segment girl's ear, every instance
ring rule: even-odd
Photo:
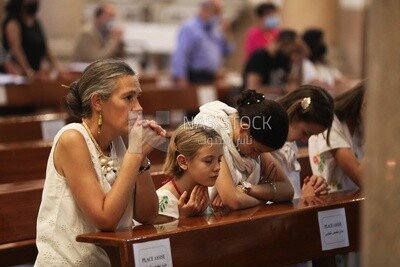
[[[100,112],[102,109],[102,99],[100,95],[96,93],[92,95],[91,99],[91,103],[94,110]]]
[[[240,133],[243,134],[241,133],[246,133],[246,134],[250,132],[250,125],[248,123],[242,122],[240,125]]]
[[[187,170],[188,166],[187,165],[186,157],[184,155],[180,154],[177,157],[177,162],[181,169],[186,170]]]

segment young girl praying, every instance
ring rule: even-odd
[[[164,172],[171,177],[157,191],[159,202],[159,210],[157,223],[164,223],[172,221],[179,218],[194,216],[204,213],[210,204],[208,192],[208,187],[213,186],[218,176],[220,169],[220,163],[223,152],[223,144],[221,136],[213,129],[207,126],[190,123],[184,123],[174,131],[170,141],[164,166]]]

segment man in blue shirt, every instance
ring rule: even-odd
[[[221,1],[216,0],[202,0],[198,15],[184,23],[180,30],[178,37],[176,50],[172,56],[171,65],[171,72],[176,81],[179,88],[185,88],[192,83],[209,83],[215,80],[216,74],[222,65],[223,58],[232,52],[233,46],[226,39],[219,26],[219,19],[222,9]]]

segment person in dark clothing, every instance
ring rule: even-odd
[[[11,74],[24,75],[30,78],[48,78],[49,72],[45,70],[42,63],[45,58],[60,74],[63,74],[62,67],[51,52],[47,42],[45,33],[40,22],[36,16],[39,6],[39,0],[13,0],[7,2],[5,18],[2,24],[2,38],[3,46],[9,56],[4,64],[5,72]]]
[[[255,51],[253,53],[245,65],[244,71],[243,84],[243,89],[255,89],[259,90],[265,87],[274,87],[284,89],[291,77],[291,70],[296,52],[301,45],[301,41],[295,31],[289,30],[282,30],[278,36],[276,41],[267,47],[262,48]]]

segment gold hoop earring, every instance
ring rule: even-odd
[[[102,133],[101,132],[101,128],[103,123],[103,119],[101,111],[99,114],[98,121],[98,134]]]

